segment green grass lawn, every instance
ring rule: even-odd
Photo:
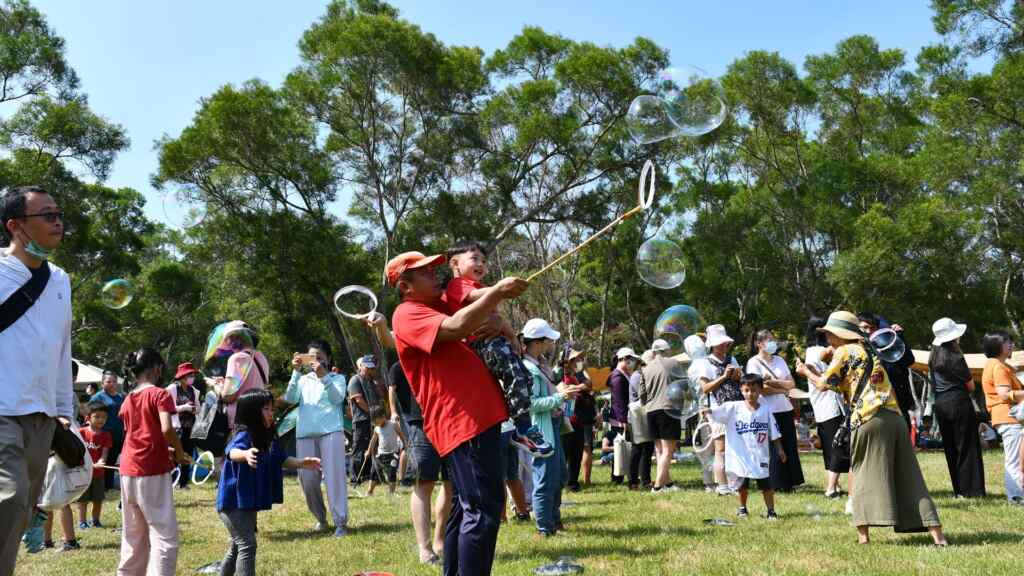
[[[891,530],[875,529],[870,547],[857,547],[855,531],[843,513],[844,500],[828,501],[822,495],[823,469],[819,453],[801,455],[808,484],[796,493],[776,496],[780,521],[771,523],[759,517],[765,511],[759,492],[751,493],[751,517],[730,528],[704,525],[704,518],[735,518],[736,497],[718,497],[702,492],[697,465],[675,465],[672,475],[686,489],[672,494],[631,493],[609,484],[609,467],[595,467],[595,485],[577,494],[566,494],[563,518],[568,530],[551,539],[538,539],[532,525],[511,523],[501,528],[494,574],[527,575],[538,565],[565,555],[573,555],[589,574],[859,574],[1008,574],[1015,571],[1024,538],[1024,508],[1009,507],[1002,495],[1002,452],[992,450],[984,454],[989,497],[981,501],[953,499],[942,452],[923,453],[918,456],[952,545],[948,550],[931,547],[928,534],[894,535]],[[406,492],[390,497],[382,492],[368,498],[350,500],[350,534],[344,539],[309,532],[313,523],[295,478],[288,478],[284,504],[261,514],[257,572],[270,575],[349,575],[372,569],[403,575],[438,574],[440,569],[418,565]],[[222,558],[228,537],[214,510],[215,489],[206,486],[176,493],[182,545],[178,557],[178,574],[192,574],[197,567]],[[119,535],[108,528],[79,531],[82,551],[63,553],[48,551],[32,555],[21,554],[16,574],[26,576],[85,576],[113,574],[119,555]],[[102,518],[107,527],[121,525],[115,503],[109,501]]]

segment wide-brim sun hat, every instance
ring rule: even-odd
[[[858,318],[853,314],[847,311],[837,311],[830,314],[824,327],[815,329],[820,332],[828,332],[836,336],[845,340],[861,340],[864,336],[860,330]]]
[[[967,329],[967,325],[957,323],[948,317],[944,317],[934,322],[932,328],[934,336],[932,343],[935,346],[939,346],[947,342],[953,341],[963,336]]]
[[[198,373],[191,362],[184,362],[179,364],[177,368],[176,373],[173,379],[176,380],[181,380],[185,378],[190,375]]]
[[[536,339],[547,338],[553,340],[558,340],[561,336],[559,332],[554,330],[546,320],[539,318],[534,318],[527,321],[524,325],[521,333],[524,338],[532,340]]]
[[[705,345],[709,349],[725,343],[733,343],[735,340],[728,335],[724,326],[720,324],[715,324],[707,327]]]

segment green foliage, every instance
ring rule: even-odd
[[[158,142],[159,164],[152,183],[208,216],[185,230],[166,230],[145,218],[139,193],[102,185],[115,156],[129,145],[125,129],[93,113],[63,55],[64,43],[27,2],[9,0],[0,7],[0,103],[8,103],[0,129],[0,184],[37,183],[53,191],[68,214],[69,234],[58,260],[75,279],[75,353],[94,363],[116,366],[125,351],[143,344],[159,346],[171,361],[199,360],[206,334],[218,321],[240,317],[258,326],[276,371],[313,336],[333,338],[341,363],[370,349],[363,327],[335,316],[333,291],[351,282],[380,287],[386,259],[409,248],[437,253],[459,239],[480,239],[492,245],[490,280],[535,271],[635,205],[639,169],[648,158],[658,164],[656,204],[544,276],[524,297],[503,309],[515,326],[536,315],[548,318],[598,362],[620,345],[646,348],[656,316],[671,304],[688,303],[741,339],[762,326],[796,334],[808,316],[841,308],[874,310],[907,327],[911,345],[924,346],[932,320],[947,315],[971,325],[970,344],[985,330],[1007,324],[1020,335],[1024,318],[1024,65],[1021,3],[1004,0],[933,0],[935,27],[951,42],[924,48],[909,65],[907,55],[863,35],[843,39],[831,50],[794,64],[775,52],[754,49],[732,63],[719,81],[731,113],[720,128],[702,137],[636,146],[622,122],[629,105],[674,58],[664,49],[642,36],[626,46],[599,46],[528,26],[492,55],[472,46],[448,46],[379,0],[334,1],[299,39],[300,59],[279,87],[260,79],[219,88],[201,101],[190,125]],[[656,233],[680,243],[688,272],[682,287],[665,292],[642,284],[635,271],[635,251]],[[137,299],[122,311],[103,308],[98,291],[104,281],[119,276],[136,282]],[[968,58],[985,53],[996,59],[990,73],[971,73]],[[343,193],[354,198],[343,221],[336,205]],[[382,311],[394,310],[394,294],[382,289]]]

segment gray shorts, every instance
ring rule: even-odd
[[[89,486],[78,500],[78,502],[101,502],[104,500],[105,492],[105,476],[102,475],[93,477]]]
[[[409,475],[417,481],[426,481],[449,480],[444,460],[439,455],[425,434],[421,422],[409,422],[407,426],[407,436],[408,440],[407,457],[413,469]]]

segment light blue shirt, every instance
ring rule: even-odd
[[[322,379],[312,372],[304,375],[294,370],[284,397],[287,402],[298,405],[297,411],[296,438],[317,437],[343,430],[343,412],[346,399],[346,381],[344,375],[329,373]]]

